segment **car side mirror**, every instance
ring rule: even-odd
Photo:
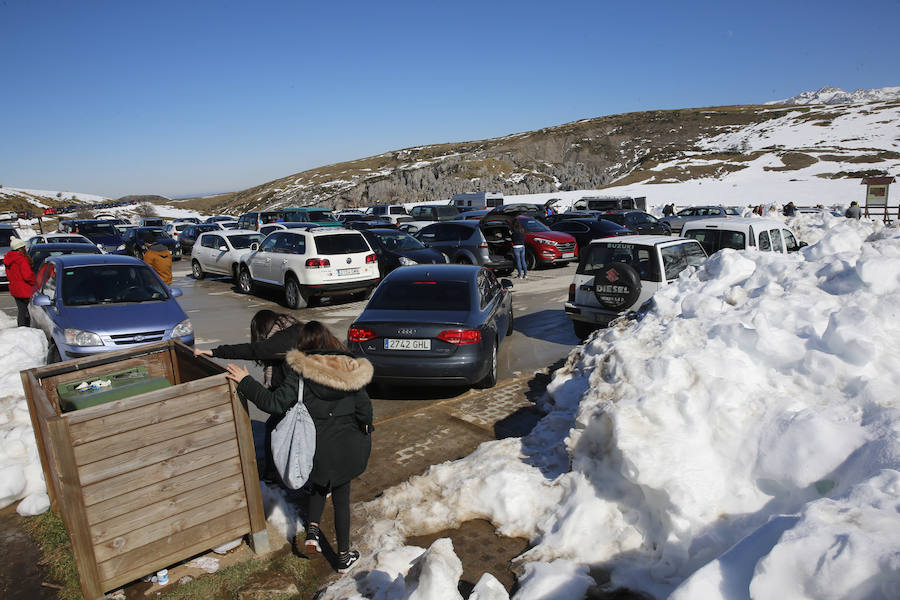
[[[170,287],[169,289],[170,295],[174,298],[180,297],[183,295],[183,291],[179,288],[175,287]]]
[[[229,249],[225,246],[223,245],[218,248],[218,250],[221,252],[227,252],[228,250]]]
[[[500,282],[501,286],[506,289],[513,288],[514,286],[513,282],[510,279],[504,278],[500,280]]]
[[[799,244],[799,248],[807,247],[808,245],[808,243],[803,241],[800,241]]]
[[[256,242],[254,242],[250,244],[249,249],[252,251],[257,251],[259,248],[259,244]]]
[[[31,301],[34,306],[51,306],[52,302],[48,295],[43,294],[36,294]]]

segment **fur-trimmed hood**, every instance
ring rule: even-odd
[[[326,387],[342,391],[356,391],[366,386],[372,379],[374,368],[368,360],[342,353],[326,354],[307,354],[297,350],[292,350],[287,353],[285,360],[290,367],[308,381],[314,382]]]

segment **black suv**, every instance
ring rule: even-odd
[[[123,241],[116,253],[118,254],[129,255],[141,259],[143,258],[144,245],[144,240],[148,239],[155,243],[159,243],[167,247],[172,254],[173,260],[180,260],[182,257],[181,245],[173,238],[161,227],[134,227],[126,230],[123,234]]]
[[[208,224],[192,224],[183,228],[177,239],[181,249],[182,254],[186,255],[190,254],[195,243],[200,234],[209,231],[219,231],[223,229],[216,223]]]
[[[667,223],[660,221],[648,213],[636,210],[617,210],[606,212],[600,215],[600,218],[612,222],[628,229],[636,234],[647,235],[647,234],[666,235],[671,235],[672,231],[670,227]]]

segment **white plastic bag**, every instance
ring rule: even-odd
[[[315,425],[303,401],[304,379],[300,376],[298,398],[294,406],[288,411],[272,432],[271,439],[271,447],[275,466],[285,486],[291,489],[299,489],[305,484],[312,469],[316,443]]]

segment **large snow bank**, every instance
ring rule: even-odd
[[[411,588],[399,580],[422,550],[403,546],[404,536],[451,528],[473,517],[490,519],[502,534],[529,537],[533,547],[517,559],[521,586],[515,598],[582,598],[589,566],[608,569],[612,587],[627,587],[659,597],[694,598],[803,597],[900,597],[900,415],[896,400],[900,376],[900,230],[852,220],[821,218],[821,240],[795,255],[722,251],[657,295],[655,308],[640,322],[624,323],[599,333],[573,352],[549,385],[545,417],[527,438],[487,442],[468,458],[433,466],[428,472],[390,490],[363,508],[388,517],[370,529],[371,545],[379,550],[363,560],[364,578],[338,581],[325,597],[351,597],[402,598]]]
[[[0,509],[24,498],[17,508],[19,513],[25,515],[39,514],[47,510],[49,503],[39,457],[19,372],[44,364],[48,349],[46,339],[41,330],[17,327],[14,319],[0,312],[0,356],[5,357],[0,364]]]

